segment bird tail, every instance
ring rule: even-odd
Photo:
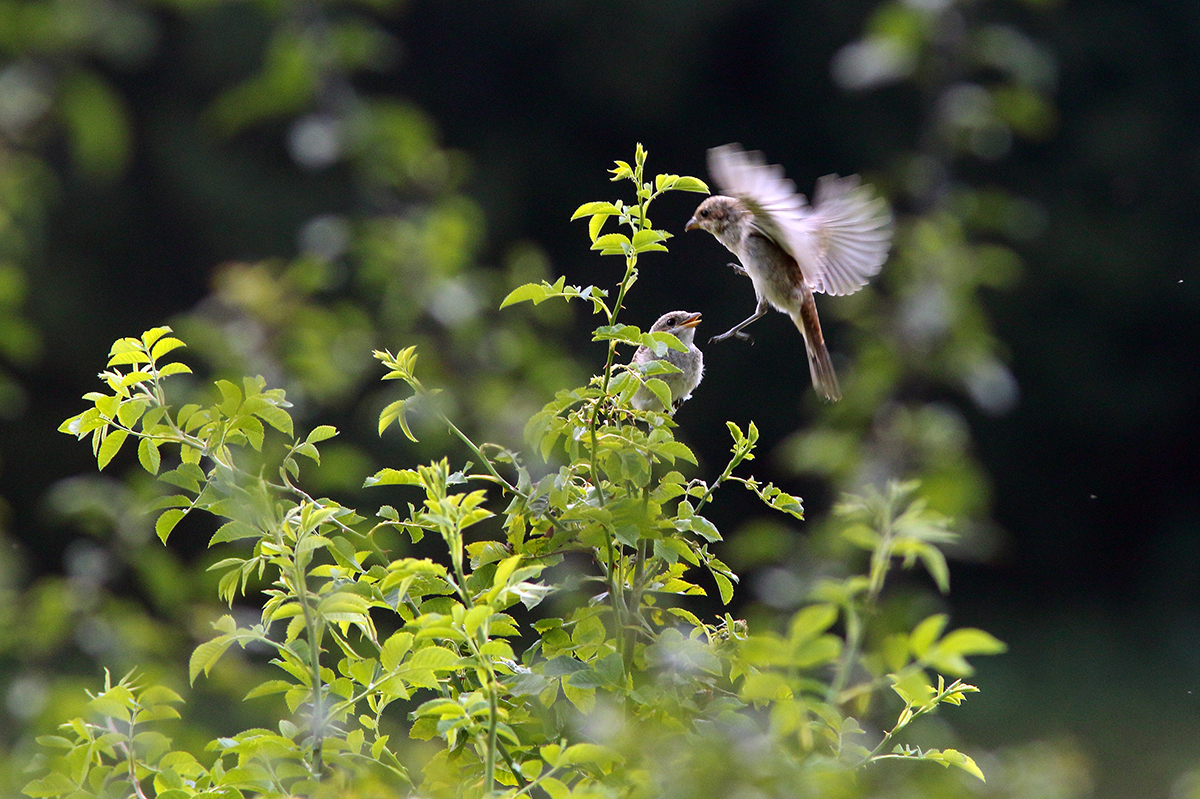
[[[793,321],[804,338],[812,381],[815,388],[826,400],[837,401],[842,397],[837,377],[824,341],[815,302],[811,291],[805,285],[798,313],[792,316]]]

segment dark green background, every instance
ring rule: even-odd
[[[966,406],[976,453],[993,480],[997,546],[987,560],[952,564],[954,623],[984,627],[1010,644],[1007,656],[978,661],[981,694],[955,718],[975,747],[1065,740],[1082,753],[1095,786],[1061,796],[1165,796],[1179,774],[1200,763],[1200,375],[1200,136],[1200,3],[1080,1],[1044,5],[970,4],[1042,41],[1057,59],[1057,129],[1044,142],[1017,142],[1004,160],[961,166],[972,182],[1000,185],[1037,203],[1046,224],[1019,246],[1025,269],[1014,289],[986,293],[986,303],[1021,391],[1009,413],[989,417]],[[409,98],[436,122],[445,145],[466,155],[466,190],[486,214],[480,262],[498,265],[521,240],[535,242],[570,283],[612,284],[616,266],[587,251],[582,223],[567,222],[576,205],[613,194],[603,171],[642,141],[651,154],[650,170],[705,176],[705,148],[735,140],[764,151],[805,189],[828,171],[878,173],[917,144],[923,106],[911,85],[849,95],[834,86],[828,65],[837,49],[860,34],[872,2],[417,2],[384,21],[401,45],[391,68],[359,79],[362,91]],[[187,24],[163,10],[151,13],[160,31],[151,55],[129,66],[97,65],[124,98],[136,141],[128,169],[114,182],[78,177],[61,142],[47,135],[37,147],[61,179],[47,202],[46,236],[24,264],[30,286],[23,312],[44,338],[40,358],[12,366],[29,399],[0,429],[8,534],[22,553],[26,580],[64,570],[64,553],[80,533],[45,512],[48,486],[92,468],[87,448],[52,430],[74,412],[114,337],[133,334],[193,308],[210,293],[212,268],[223,261],[295,254],[296,229],[314,213],[350,210],[359,202],[342,169],[298,171],[287,158],[284,126],[262,125],[214,145],[196,119],[216,88],[254,67],[264,25],[252,10],[228,5]],[[732,341],[706,348],[707,380],[679,416],[683,434],[712,463],[726,447],[722,420],[754,418],[764,433],[757,474],[803,494],[818,515],[832,499],[823,485],[776,472],[771,450],[812,412],[800,341],[785,318],[774,314],[756,324],[754,347]],[[646,264],[629,306],[630,320],[645,326],[670,307],[703,311],[707,335],[719,332],[751,312],[753,297],[711,238],[681,230],[699,197],[679,194],[659,200],[654,222],[676,234],[669,256]],[[599,356],[581,312],[561,341],[590,371]],[[851,337],[844,324],[828,330],[834,349]]]

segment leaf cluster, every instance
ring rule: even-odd
[[[619,346],[678,347],[672,335],[646,334],[619,318],[642,255],[663,251],[667,234],[651,227],[650,202],[668,190],[705,191],[700,180],[672,175],[645,178],[645,152],[639,145],[632,165],[618,161],[613,179],[633,182],[636,201],[584,204],[594,250],[625,260],[616,292],[544,282],[515,288],[504,303],[583,299],[603,318],[593,338],[605,348],[604,368],[585,385],[559,391],[525,426],[528,454],[473,440],[444,415],[439,419],[470,451],[472,460],[452,464],[449,458],[375,472],[365,485],[398,498],[369,516],[303,490],[300,457],[320,462],[319,444],[337,434],[329,425],[296,437],[285,394],[259,378],[217,383],[212,404],[171,406],[163,381],[189,368],[165,357],[183,344],[162,327],[116,343],[101,379],[108,390],[85,395],[92,406],[63,423],[62,431],[90,440],[100,469],[112,463],[129,439],[137,439],[140,466],[177,491],[163,498],[156,527],[164,543],[183,515],[201,510],[223,521],[209,542],[237,550],[214,565],[223,601],[251,600],[250,585],[265,584],[257,619],[225,614],[189,659],[191,680],[213,673],[232,648],[268,653],[277,676],[249,688],[246,700],[279,695],[288,710],[275,729],[234,731],[211,742],[206,756],[176,750],[163,733],[142,728],[174,714],[175,693],[128,678],[98,694],[84,717],[42,742],[59,753],[43,762],[48,772],[25,787],[29,796],[145,796],[344,795],[374,785],[433,796],[619,796],[661,794],[677,773],[701,773],[707,757],[731,758],[733,740],[760,739],[779,786],[815,791],[831,777],[852,785],[856,771],[888,758],[924,759],[982,775],[967,755],[894,741],[914,720],[977,689],[953,678],[970,674],[968,656],[999,652],[1003,645],[980,630],[950,630],[942,614],[876,640],[866,630],[893,566],[923,564],[945,591],[947,524],[912,497],[912,485],[844,502],[846,539],[872,552],[869,574],[819,583],[782,632],[753,631],[729,614],[705,620],[691,598],[710,594],[730,603],[739,577],[713,551],[723,535],[704,514],[726,484],[740,484],[776,512],[802,520],[802,500],[739,472],[754,456],[759,430],[729,423],[730,459],[712,480],[688,475],[699,466],[671,414],[632,408],[633,392],[662,380],[617,362]],[[418,378],[416,349],[374,354],[406,391],[380,414],[380,434],[397,425],[410,440],[409,405],[435,393]],[[388,544],[398,538],[440,540],[445,560],[406,557]],[[888,689],[904,706],[886,731],[873,721]],[[416,773],[405,737],[435,745]],[[631,233],[602,232],[612,217]]]

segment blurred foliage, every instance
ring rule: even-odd
[[[547,396],[582,377],[571,319],[555,302],[496,314],[499,299],[515,287],[571,270],[524,240],[497,247],[495,229],[524,218],[526,235],[550,242],[563,209],[542,204],[553,189],[576,201],[583,168],[648,129],[698,159],[705,146],[739,138],[809,172],[841,159],[888,191],[902,213],[896,253],[877,283],[858,295],[822,302],[841,352],[848,401],[819,411],[817,425],[795,431],[775,413],[778,481],[816,475],[839,491],[917,475],[930,506],[959,520],[951,557],[985,559],[1007,545],[991,517],[996,481],[1027,500],[1016,512],[1039,594],[1014,590],[1018,612],[1068,588],[1079,598],[1144,591],[1173,614],[1156,680],[1192,661],[1195,500],[1183,482],[1196,476],[1188,426],[1197,379],[1189,368],[1195,334],[1192,240],[1181,238],[1196,165],[1190,123],[1173,128],[1181,93],[1194,84],[1191,6],[935,0],[782,5],[709,2],[459,8],[418,3],[428,26],[463,13],[467,26],[442,26],[471,53],[423,59],[445,43],[427,28],[400,42],[395,4],[0,0],[0,419],[3,423],[0,572],[0,723],[0,791],[15,793],[36,732],[82,712],[80,686],[95,686],[100,664],[122,675],[134,664],[208,711],[173,737],[194,749],[227,724],[252,725],[259,716],[235,700],[261,666],[233,657],[192,694],[175,658],[210,633],[207,526],[185,520],[170,550],[155,546],[143,508],[156,491],[122,455],[103,477],[61,478],[84,465],[46,437],[112,337],[170,318],[205,361],[202,379],[257,374],[286,389],[298,419],[337,422],[344,435],[326,444],[311,485],[349,501],[363,472],[455,446],[435,418],[444,409],[470,431],[511,445]],[[1102,756],[1067,734],[979,757],[993,796],[1122,796],[1158,783],[1188,796],[1195,779],[1167,777],[1196,764],[1187,737],[1146,709],[1186,707],[1138,686],[1131,699],[1148,718],[1109,734],[1115,706],[1131,710],[1128,683],[1106,681],[1151,634],[1130,607],[1122,636],[1105,620],[1071,619],[1045,629],[1044,651],[1107,640],[1115,651],[1054,670],[1055,721],[1047,721],[1037,655],[1026,652],[1008,693],[1032,718],[989,717],[1019,739],[1069,730]],[[727,544],[728,562],[750,568],[763,615],[796,607],[819,578],[856,569],[865,555],[818,517],[799,532],[773,518],[747,519]],[[374,439],[377,413],[389,398],[375,383],[370,349],[419,343],[428,382],[447,388],[441,405],[411,409],[421,446]],[[454,120],[473,157],[441,147],[435,122],[400,93],[440,94],[436,117]],[[914,580],[883,615],[945,612],[929,585]],[[705,406],[690,402],[687,438],[704,465],[725,442],[710,444]],[[988,476],[971,432],[983,429],[1013,466]],[[1022,353],[1019,388],[986,308],[1001,306],[1010,345]],[[1141,530],[1170,526],[1142,557],[1128,557],[1128,518]],[[1102,700],[1082,695],[1079,667],[1112,686]],[[829,76],[858,99],[850,111],[821,92]],[[742,401],[740,381],[724,392],[711,368],[706,390]],[[994,422],[1021,399],[1022,429]],[[664,265],[655,282],[675,287],[686,273]],[[924,772],[925,796],[957,790]],[[481,99],[507,100],[495,125]],[[1155,744],[1128,746],[1133,726]],[[911,789],[880,780],[881,796]],[[1062,453],[1090,465],[1068,472]],[[563,103],[588,103],[568,119]],[[1045,146],[1062,129],[1070,142]],[[1038,259],[1027,271],[1018,249]]]
[[[146,157],[175,159],[162,165],[182,182],[176,190],[208,205],[202,214],[243,213],[253,198],[240,195],[245,177],[270,180],[262,166],[236,175],[237,149],[262,143],[258,130],[280,138],[294,174],[333,177],[338,192],[311,204],[308,219],[299,219],[293,257],[227,263],[214,270],[210,297],[176,321],[216,375],[261,374],[286,387],[300,414],[344,418],[353,437],[329,448],[314,482],[327,491],[354,492],[380,451],[370,420],[382,403],[370,351],[401,338],[424,346],[426,373],[453,388],[439,398],[471,430],[484,426],[501,440],[518,441],[524,421],[548,394],[581,374],[555,340],[569,317],[558,309],[498,316],[494,310],[512,285],[550,275],[544,256],[531,244],[513,243],[498,267],[482,268],[478,258],[485,230],[480,210],[457,189],[466,172],[464,157],[438,146],[434,124],[410,103],[357,89],[354,78],[393,66],[399,45],[382,25],[395,4],[160,4],[15,1],[0,4],[0,357],[9,365],[31,367],[38,354],[38,334],[20,315],[29,271],[45,258],[46,217],[61,179],[111,187]],[[151,485],[133,473],[127,479],[79,477],[59,482],[44,499],[52,522],[75,525],[84,533],[64,555],[65,574],[27,585],[14,550],[4,549],[3,682],[8,722],[0,779],[5,795],[14,794],[32,742],[25,733],[79,713],[79,675],[93,675],[97,662],[123,674],[136,664],[147,679],[166,682],[207,709],[183,735],[184,740],[212,737],[205,724],[242,718],[247,711],[228,704],[258,665],[250,660],[194,693],[185,690],[180,657],[215,617],[205,556],[146,547],[155,532],[141,510],[153,497]],[[180,102],[170,99],[149,121],[134,119],[123,93],[133,86],[129,79],[176,57],[162,50],[165,39],[178,42],[182,25],[188,59],[172,67],[200,97],[182,96],[200,112],[180,128]],[[0,371],[0,412],[11,418],[24,408],[19,378]],[[192,148],[151,139],[138,157],[138,133],[162,134],[158,127]],[[433,448],[445,446],[444,430],[427,430],[427,420],[414,420]],[[141,278],[124,289],[136,304]],[[191,164],[207,152],[210,164]]]
[[[795,434],[784,446],[785,458],[798,471],[817,473],[848,489],[886,477],[920,477],[933,506],[957,519],[974,521],[976,540],[964,542],[979,555],[995,547],[987,526],[991,501],[990,479],[973,453],[966,404],[987,415],[1004,414],[1016,406],[1019,386],[1005,362],[1006,350],[994,334],[985,303],[986,291],[1011,289],[1020,277],[1023,262],[1012,245],[1038,232],[1042,214],[1035,203],[972,177],[971,162],[1004,158],[1016,138],[1042,138],[1054,130],[1055,61],[1044,47],[1010,24],[990,20],[975,3],[920,3],[888,2],[874,9],[864,37],[841,48],[833,62],[833,78],[846,89],[865,92],[898,82],[913,82],[927,111],[914,153],[895,153],[892,167],[878,176],[908,213],[901,216],[895,249],[882,277],[861,293],[831,305],[836,313],[854,324],[857,341],[846,402],[825,410],[819,423]]]
[[[945,519],[914,497],[915,483],[848,497],[838,511],[847,541],[869,553],[868,573],[820,583],[781,633],[755,630],[727,613],[710,623],[691,610],[687,598],[714,594],[728,606],[738,578],[711,550],[723,537],[704,512],[739,484],[777,513],[803,519],[801,499],[736,471],[753,458],[759,430],[727,424],[733,443],[728,463],[714,480],[684,477],[697,458],[674,434],[673,412],[636,409],[633,397],[648,388],[670,409],[670,390],[657,375],[677,367],[663,361],[617,363],[619,345],[681,349],[679,339],[619,321],[642,255],[666,252],[669,234],[650,223],[650,203],[672,189],[706,193],[704,182],[682,175],[644,175],[646,153],[639,144],[633,164],[618,161],[612,178],[634,183],[633,201],[584,203],[573,216],[588,218],[592,249],[626,261],[616,291],[544,281],[517,286],[501,304],[581,299],[601,320],[593,335],[608,350],[602,371],[583,386],[561,389],[524,427],[531,456],[494,443],[476,443],[439,410],[440,421],[469,449],[472,460],[454,471],[447,457],[413,468],[384,468],[366,480],[369,487],[419,487],[426,499],[403,514],[384,504],[373,519],[303,489],[301,463],[322,461],[318,446],[338,434],[329,424],[297,436],[286,393],[256,378],[217,381],[218,401],[177,405],[168,402],[168,383],[193,371],[172,354],[185,345],[164,326],[115,342],[90,407],[63,422],[58,430],[89,441],[100,471],[135,442],[139,464],[175,491],[156,502],[155,532],[164,544],[179,524],[199,510],[225,520],[208,543],[231,554],[214,564],[221,599],[259,605],[253,583],[266,580],[258,623],[224,615],[212,624],[219,634],[196,647],[188,659],[189,682],[210,675],[230,650],[265,651],[282,674],[249,687],[245,701],[283,693],[288,711],[274,724],[238,732],[228,726],[200,752],[176,747],[156,722],[181,719],[179,692],[129,675],[90,695],[86,712],[37,739],[44,748],[23,791],[30,796],[139,796],[346,795],[413,788],[432,796],[708,796],[715,776],[723,792],[761,791],[806,796],[867,796],[858,773],[889,774],[884,761],[923,761],[985,779],[971,756],[915,737],[916,722],[980,689],[961,680],[974,671],[966,657],[1001,653],[1005,645],[979,628],[947,630],[947,615],[879,620],[887,574],[920,562],[944,593],[950,579],[940,546],[954,539]],[[395,425],[413,442],[408,412],[437,394],[416,377],[416,349],[374,353],[408,392],[380,412],[379,433]],[[440,538],[447,551],[434,559],[395,555],[397,532],[417,542]],[[749,769],[723,757],[715,775],[712,750],[733,752],[753,740],[758,753]],[[528,615],[552,594],[564,615]],[[501,515],[486,509],[494,493],[509,502]],[[574,554],[586,556],[578,570],[559,568]],[[431,743],[422,754],[399,733]],[[612,217],[630,234],[601,231]]]

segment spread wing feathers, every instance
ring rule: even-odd
[[[797,193],[794,183],[785,177],[782,166],[766,164],[764,155],[757,151],[747,152],[738,144],[729,144],[708,150],[708,168],[722,194],[739,199],[753,214],[754,226],[763,234],[786,247],[788,230],[802,224],[809,211],[804,195]]]
[[[738,198],[753,214],[755,228],[781,246],[797,261],[807,282],[814,291],[835,295],[849,294],[857,290],[879,271],[887,257],[892,235],[892,220],[888,204],[855,176],[843,178],[832,175],[821,178],[817,183],[813,206],[809,206],[804,196],[796,192],[794,183],[785,177],[781,166],[767,164],[762,152],[745,152],[737,143],[709,149],[709,170],[723,194]]]
[[[887,202],[876,195],[871,187],[862,185],[857,176],[842,178],[831,175],[818,179],[812,212],[805,221],[809,231],[806,238],[814,242],[816,258],[821,267],[810,283],[814,291],[834,295],[843,295],[855,292],[880,270],[887,257],[892,237],[892,218]]]

